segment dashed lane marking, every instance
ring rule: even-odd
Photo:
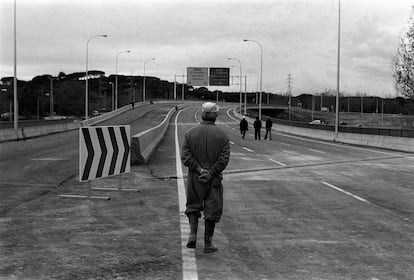
[[[314,149],[312,149],[308,148],[309,151],[313,151],[319,153],[323,153],[323,154],[326,152]]]
[[[354,198],[362,202],[369,203],[371,203],[365,199],[353,194],[338,187],[326,182],[322,181],[321,183],[333,189],[345,194]]]
[[[268,159],[268,160],[273,162],[282,166],[286,166],[287,165],[276,160],[269,158]]]
[[[230,141],[228,142],[233,145],[234,145],[234,142]]]
[[[254,152],[254,151],[246,147],[242,147],[242,149],[243,149],[250,152]]]
[[[67,158],[55,158],[52,157],[48,158],[33,158],[30,160],[37,161],[58,161],[67,160]]]
[[[292,145],[284,142],[280,142],[278,143],[286,146],[290,146]]]
[[[179,111],[175,119],[175,137],[176,159],[177,180],[177,184],[179,203],[180,230],[181,234],[181,244],[182,266],[182,280],[198,280],[197,268],[195,254],[195,250],[190,249],[186,248],[186,240],[190,231],[189,226],[185,212],[186,199],[185,188],[182,166],[180,152],[180,148],[178,140],[178,128],[177,121],[179,116],[182,111]]]

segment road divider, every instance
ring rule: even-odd
[[[176,110],[184,108],[189,105],[181,105],[172,108],[167,114],[164,120],[157,126],[132,136],[131,143],[131,164],[134,165],[143,164],[147,163],[151,156],[157,148],[162,140],[167,130],[170,119],[173,114]]]

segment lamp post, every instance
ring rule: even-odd
[[[259,104],[259,118],[261,121],[261,114],[262,96],[262,77],[263,59],[263,50],[262,45],[258,42],[254,40],[247,39],[243,39],[244,42],[248,42],[250,41],[255,43],[260,47],[261,53],[261,58],[260,75],[260,87]]]
[[[150,59],[146,59],[144,62],[144,70],[143,85],[143,102],[145,102],[146,96],[145,81],[145,71],[146,63],[151,60],[155,60],[155,58],[148,58]]]
[[[113,82],[109,82],[109,84],[111,84],[112,91],[110,92],[112,92],[111,99],[111,108],[113,112],[114,108],[114,84]]]
[[[14,76],[13,81],[14,87],[13,85],[14,95],[14,128],[17,136],[18,124],[18,108],[17,89],[17,53],[16,49],[17,49],[16,43],[17,45],[16,26],[16,0],[14,0]]]
[[[118,106],[118,58],[120,54],[125,53],[130,53],[130,50],[125,50],[127,51],[122,51],[117,54],[116,57],[116,73],[115,80],[116,78],[115,85],[115,110],[117,110]]]
[[[337,56],[337,81],[336,100],[336,108],[335,117],[336,115],[335,122],[335,139],[339,138],[338,137],[339,123],[339,101],[340,81],[340,38],[341,10],[341,2],[342,1],[338,0],[338,37]]]
[[[234,60],[238,61],[238,62],[240,66],[239,68],[240,70],[239,82],[240,86],[240,92],[239,109],[240,114],[242,111],[242,65],[241,61],[237,58],[228,58],[228,60]]]
[[[255,75],[256,77],[256,91],[255,100],[255,104],[259,103],[258,102],[258,94],[259,88],[258,90],[259,86],[259,78],[256,72],[250,71],[247,73],[251,73]]]
[[[86,72],[85,79],[86,83],[85,90],[85,118],[87,121],[88,117],[88,46],[90,41],[94,38],[101,37],[105,38],[108,36],[106,35],[94,35],[89,38],[86,45]]]
[[[53,115],[54,101],[53,84],[53,79],[54,79],[53,77],[49,77],[50,83],[50,118],[51,116],[53,119]]]

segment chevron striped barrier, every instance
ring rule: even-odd
[[[86,127],[80,128],[79,139],[79,149],[80,153],[79,162],[79,179],[81,182],[130,172],[130,125],[126,126],[110,126]]]
[[[122,184],[121,175],[130,172],[130,125],[122,126],[105,126],[83,127],[79,128],[79,182],[88,182],[88,192],[87,196],[67,195],[61,195],[58,197],[71,198],[81,198],[110,199],[107,197],[94,197],[90,195],[91,190],[98,190],[111,191],[115,190],[124,191],[139,191],[136,189],[122,189]],[[91,188],[91,181],[96,179],[119,175],[119,188]]]

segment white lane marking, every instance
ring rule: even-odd
[[[230,141],[229,142],[229,143],[234,145],[234,142]]]
[[[237,130],[235,128],[230,128],[235,131]]]
[[[67,158],[54,158],[50,157],[52,158],[33,158],[30,160],[39,161],[58,161],[67,160]]]
[[[179,203],[180,230],[181,234],[181,250],[182,260],[183,280],[197,280],[198,278],[196,261],[195,254],[195,250],[190,249],[186,248],[187,238],[190,231],[188,221],[186,216],[184,212],[185,210],[186,200],[185,187],[181,160],[180,149],[178,138],[178,128],[177,121],[179,116],[182,111],[179,111],[176,116],[175,121],[175,137],[176,159],[177,180],[177,184]]]
[[[242,149],[243,149],[250,152],[254,152],[254,151],[246,147],[242,147]]]
[[[322,181],[321,183],[329,187],[345,194],[354,198],[358,200],[366,203],[371,203],[365,199],[362,198],[349,192],[342,189],[329,183]]]
[[[286,166],[287,165],[276,160],[269,158],[267,159],[273,162],[282,166]]]
[[[312,149],[308,148],[309,151],[315,151],[313,152],[323,153],[323,154],[326,152],[314,149]]]
[[[287,143],[281,142],[277,142],[280,144],[287,146],[291,146],[292,145]]]

